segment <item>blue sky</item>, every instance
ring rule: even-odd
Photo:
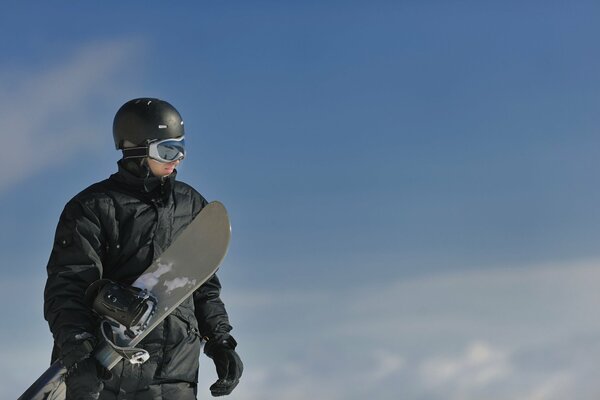
[[[600,304],[597,288],[600,256],[599,127],[600,82],[599,7],[594,2],[358,1],[214,1],[107,5],[58,2],[51,5],[22,2],[8,6],[0,16],[0,114],[7,151],[0,160],[0,219],[4,227],[0,242],[5,267],[0,296],[3,320],[0,368],[0,398],[14,398],[47,366],[51,339],[41,312],[45,267],[57,219],[66,201],[84,187],[113,173],[119,154],[112,146],[111,126],[115,111],[128,99],[147,95],[167,99],[180,110],[186,123],[189,154],[177,175],[208,197],[226,203],[233,221],[233,244],[220,273],[247,374],[231,399],[364,399],[595,399],[600,391],[594,375],[600,354],[600,324],[592,317]],[[201,384],[207,388],[214,375],[209,360],[203,359]]]

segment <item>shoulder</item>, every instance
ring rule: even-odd
[[[191,203],[195,215],[199,211],[209,202],[199,192],[190,185],[184,182],[180,181],[175,181],[173,189],[176,197],[177,197],[181,200],[186,201]]]
[[[80,192],[71,199],[71,201],[79,202],[88,205],[99,202],[108,201],[111,199],[110,193],[112,190],[111,180],[107,179],[102,181],[95,183],[89,186]]]
[[[184,182],[178,180],[174,182],[174,189],[177,194],[184,195],[197,198],[200,198],[204,199],[204,197],[194,188],[190,185]]]
[[[110,194],[111,190],[111,186],[110,181],[107,179],[102,181],[92,184],[71,198],[66,204],[64,212],[73,215],[82,214],[86,216],[93,213],[99,217],[106,212],[107,209],[113,207],[113,198]]]

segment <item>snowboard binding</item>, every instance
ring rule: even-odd
[[[134,338],[147,328],[149,321],[156,310],[157,302],[156,298],[149,292],[145,289],[141,289],[109,280],[102,279],[95,282],[87,289],[85,297],[93,310],[101,317],[119,324],[125,328],[124,333],[130,338]]]
[[[119,344],[126,337],[133,339],[147,328],[149,322],[156,310],[157,300],[151,293],[146,290],[105,279],[101,279],[90,285],[86,291],[85,298],[92,310],[102,318],[100,330],[102,335],[109,346],[117,353],[133,364],[141,364],[149,359],[149,354],[146,350],[130,346],[123,346]]]

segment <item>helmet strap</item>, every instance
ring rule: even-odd
[[[126,148],[122,150],[123,155],[123,159],[136,158],[144,158],[148,156],[148,147],[135,147],[133,148]]]

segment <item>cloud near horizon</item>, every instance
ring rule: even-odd
[[[3,76],[2,90],[6,95],[0,98],[0,118],[3,122],[2,139],[10,141],[10,146],[0,159],[0,170],[12,172],[0,175],[0,194],[11,184],[26,179],[47,167],[64,162],[81,150],[89,150],[99,143],[100,133],[105,131],[105,124],[98,116],[107,106],[112,110],[115,101],[128,85],[120,75],[125,71],[142,46],[141,41],[128,39],[87,43],[65,58],[58,61],[52,66],[34,70],[23,67],[18,73],[14,68],[0,67],[0,76]]]
[[[241,315],[234,318],[243,351],[250,353],[249,366],[237,399],[302,399],[314,396],[330,400],[375,398],[382,400],[403,398],[441,400],[520,399],[524,400],[595,399],[600,392],[600,385],[594,378],[600,353],[600,321],[593,312],[600,307],[600,292],[597,287],[600,277],[600,259],[570,263],[465,272],[451,272],[360,289],[359,296],[353,288],[329,293],[309,290],[302,293],[274,290],[267,294],[242,293],[229,295],[230,308]],[[277,330],[278,338],[273,340],[268,335],[270,329]]]

